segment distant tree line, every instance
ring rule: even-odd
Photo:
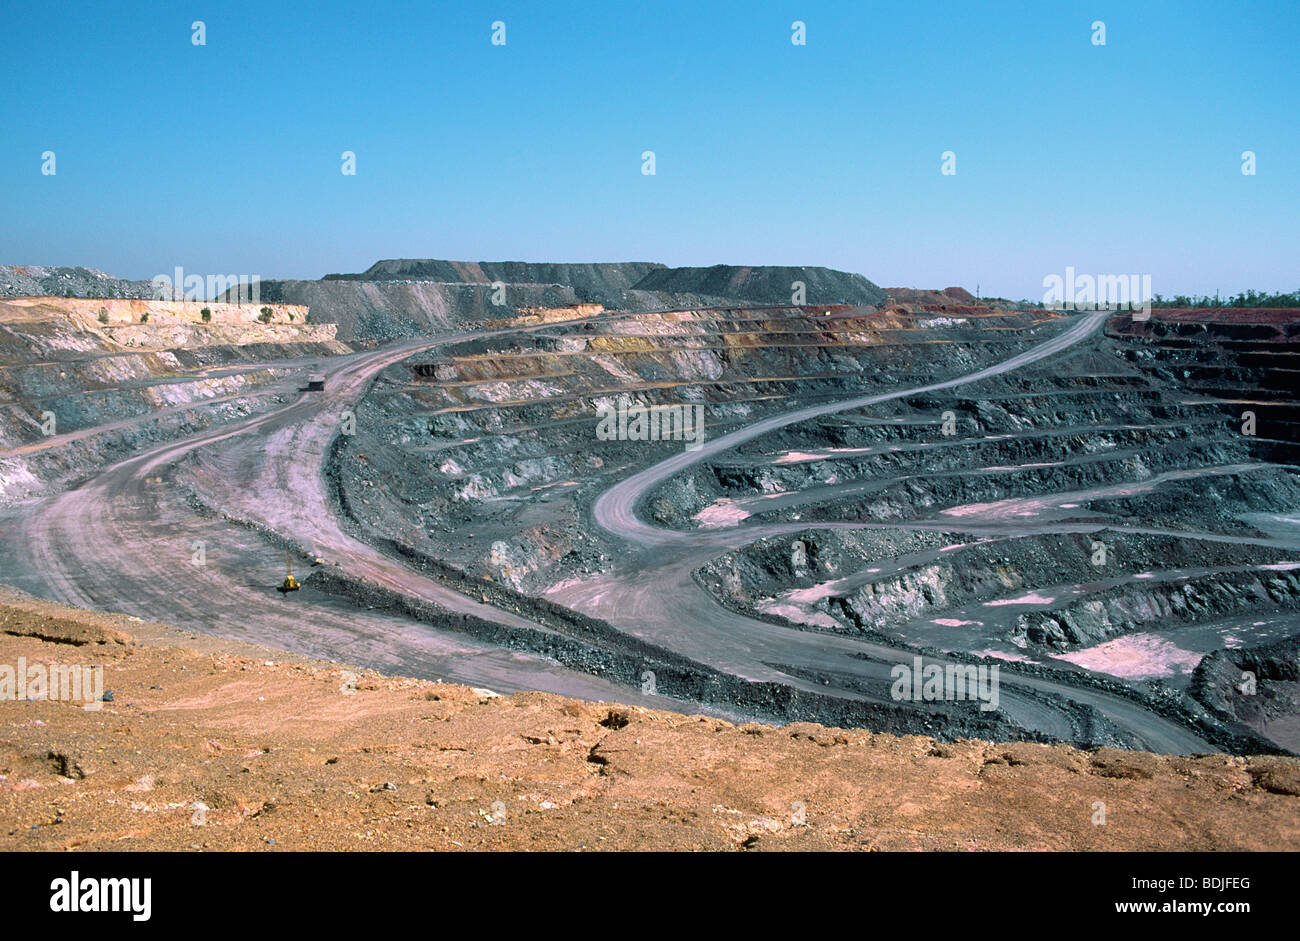
[[[1157,293],[1152,300],[1151,307],[1159,308],[1300,308],[1300,290],[1289,293],[1277,293],[1271,294],[1249,290],[1227,298],[1204,296],[1176,295],[1168,299]]]

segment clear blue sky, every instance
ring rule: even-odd
[[[1157,293],[1300,289],[1300,2],[859,2],[527,2],[311,3],[131,2],[86,4],[8,0],[0,14],[5,49],[0,101],[0,263],[86,265],[135,279],[173,270],[306,278],[363,268],[384,257],[557,261],[655,260],[670,264],[820,264],[856,271],[885,286],[981,286],[982,293],[1039,299],[1044,275],[1062,272],[1151,274]],[[1241,175],[1241,151],[1257,153],[1257,176]],[[657,176],[641,175],[643,150],[657,152]],[[494,19],[507,23],[504,48],[489,43]],[[205,21],[207,46],[191,45],[192,21]],[[807,23],[807,46],[789,41],[794,20]],[[357,176],[339,172],[345,149],[357,154]],[[41,175],[41,153],[56,153],[57,176]],[[945,150],[956,152],[957,175],[939,174]],[[1106,22],[1106,46],[1091,44],[1093,20]]]

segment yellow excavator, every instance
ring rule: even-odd
[[[286,576],[283,583],[276,589],[282,593],[286,593],[299,590],[300,584],[295,578],[292,573],[290,549],[286,545]]]

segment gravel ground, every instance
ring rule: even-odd
[[[531,693],[502,697],[460,686],[389,677],[112,615],[89,613],[7,593],[0,608],[0,663],[103,664],[113,699],[97,712],[60,702],[0,701],[0,848],[7,850],[501,850],[1011,850],[1300,850],[1300,759],[1275,757],[1173,756],[1031,744],[951,743],[799,723],[779,728]]]

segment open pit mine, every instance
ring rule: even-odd
[[[885,289],[858,275],[816,267],[669,268],[655,263],[551,264],[392,260],[314,281],[261,281],[258,299],[155,300],[149,286],[84,269],[0,267],[0,581],[29,596],[396,675],[507,693],[527,690],[767,725],[798,722],[936,738],[1069,744],[1172,754],[1300,752],[1300,483],[1296,463],[1300,315],[1276,310],[1076,311],[977,298],[963,290]]]

